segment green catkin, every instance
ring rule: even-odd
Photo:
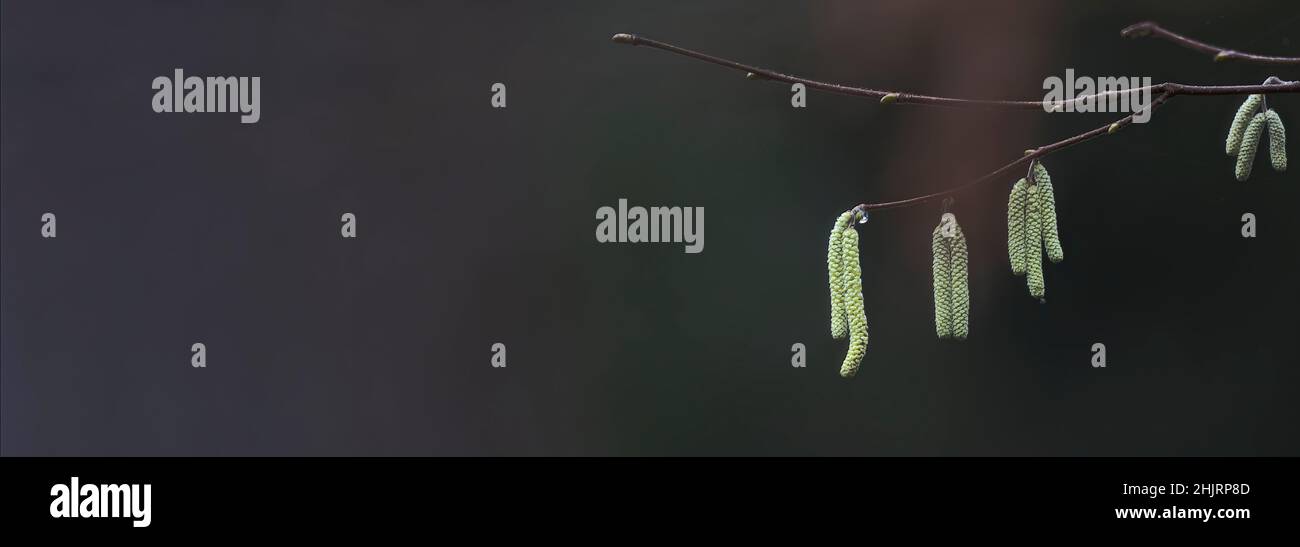
[[[932,233],[932,272],[934,296],[934,310],[936,334],[941,339],[949,337],[953,334],[950,281],[951,277],[950,272],[951,253],[948,243],[942,233],[943,225],[942,220]]]
[[[1279,115],[1275,110],[1269,109],[1266,114],[1266,118],[1269,134],[1270,157],[1273,169],[1279,172],[1283,172],[1287,169],[1286,142],[1285,129]]]
[[[1040,205],[1041,194],[1036,185],[1029,185],[1028,190],[1028,205],[1025,225],[1026,269],[1027,285],[1031,296],[1041,301],[1045,293],[1045,283],[1042,260],[1043,249],[1042,242],[1042,216]]]
[[[844,231],[851,221],[852,211],[846,211],[838,217],[831,231],[828,246],[827,261],[831,306],[831,334],[834,339],[841,339],[845,337],[848,331],[848,323],[844,305],[844,286],[842,261],[842,240]]]
[[[1225,150],[1228,155],[1237,155],[1245,132],[1244,131],[1263,99],[1262,95],[1255,94],[1248,96],[1234,116],[1225,144]]]
[[[954,339],[965,340],[969,333],[969,317],[970,299],[968,275],[968,251],[966,239],[960,227],[954,219],[954,225],[955,235],[950,239],[949,295],[951,322],[951,332]]]
[[[1244,131],[1241,141],[1235,171],[1237,181],[1246,181],[1250,176],[1253,166],[1254,159],[1265,122],[1266,116],[1262,112],[1254,116]]]
[[[1012,272],[1016,275],[1024,275],[1026,271],[1026,255],[1025,238],[1027,203],[1027,181],[1022,178],[1015,183],[1010,193],[1008,201],[1007,223],[1008,229],[1008,251]]]
[[[868,341],[867,327],[862,292],[861,271],[858,248],[858,235],[856,229],[850,226],[843,233],[841,248],[844,288],[845,309],[848,316],[848,326],[850,343],[840,371],[841,376],[847,378],[855,375],[862,361]]]
[[[1033,170],[1036,183],[1038,187],[1040,209],[1042,226],[1043,242],[1048,257],[1051,262],[1056,263],[1063,261],[1063,249],[1060,243],[1057,222],[1057,217],[1054,199],[1054,192],[1048,172],[1039,162],[1035,162]]]
[[[955,217],[951,217],[951,236],[944,236],[945,223],[943,219],[932,233],[933,277],[936,333],[940,339],[951,338],[965,340],[969,333],[969,306],[968,253],[966,239]],[[945,220],[951,215],[945,214]]]

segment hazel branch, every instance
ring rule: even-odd
[[[944,107],[975,108],[993,108],[1058,111],[1071,104],[1095,104],[1120,95],[1149,92],[1156,96],[1146,108],[1152,111],[1174,96],[1238,95],[1300,92],[1300,81],[1285,81],[1272,76],[1260,85],[1200,85],[1169,82],[1120,91],[1110,91],[1077,97],[1069,101],[1046,102],[1042,100],[985,100],[935,96],[850,86],[814,80],[745,64],[632,34],[620,33],[611,38],[616,43],[653,48],[720,66],[745,72],[747,78],[802,84],[808,88],[844,95],[878,99],[883,104],[897,103]],[[868,211],[910,207],[957,193],[1005,174],[1022,165],[1028,165],[1052,153],[1117,131],[1133,122],[1139,111],[1100,127],[1047,145],[1025,151],[1024,156],[978,178],[947,190],[895,201],[858,204],[857,209]],[[1270,57],[1225,50],[1172,33],[1150,22],[1130,26],[1120,33],[1127,37],[1157,35],[1193,49],[1216,53],[1216,59],[1234,59],[1281,64],[1300,63],[1298,58]]]
[[[965,108],[992,108],[1055,111],[1063,110],[1070,105],[1094,104],[1124,95],[1133,95],[1146,92],[1154,94],[1171,91],[1175,94],[1198,95],[1233,95],[1272,92],[1293,92],[1300,88],[1300,82],[1286,82],[1293,85],[1291,89],[1257,85],[1214,86],[1167,83],[1079,96],[1067,101],[1047,102],[1043,100],[995,100],[946,97],[875,89],[825,82],[778,72],[699,52],[656,40],[632,34],[620,33],[611,38],[616,43],[653,48],[709,63],[745,72],[747,78],[801,84],[808,88],[844,95],[878,99],[883,104],[913,104],[931,106]]]
[[[1028,167],[1030,163],[1062,149],[1106,135],[1111,134],[1132,123],[1134,117],[1139,113],[1133,113],[1114,122],[1063,140],[1033,149],[1027,150],[1024,156],[1001,167],[994,171],[956,187],[934,193],[896,201],[858,204],[857,208],[868,211],[908,207],[921,204],[957,193],[1010,172],[1020,166]],[[1164,103],[1172,95],[1167,92],[1155,98],[1148,108],[1153,110]]]
[[[1059,150],[1106,135],[1111,134],[1134,122],[1134,117],[1143,112],[1139,111],[1119,119],[1112,123],[1057,142],[1026,151],[1024,156],[992,172],[954,188],[902,200],[888,202],[859,204],[858,208],[866,211],[899,208],[923,204],[938,198],[957,193],[1004,174],[1021,165],[1026,165]],[[1161,84],[1161,94],[1157,96],[1147,108],[1153,112],[1158,107],[1171,98],[1178,95],[1203,95],[1211,93],[1201,93],[1206,87],[1247,89],[1264,88],[1261,93],[1283,92],[1292,93],[1300,91],[1300,81],[1285,81],[1270,76],[1264,83],[1258,86],[1187,86],[1179,84]],[[1244,91],[1236,94],[1251,94],[1257,91]]]
[[[1213,61],[1237,60],[1261,64],[1300,65],[1300,57],[1287,57],[1262,55],[1238,51],[1224,48],[1196,40],[1165,29],[1157,23],[1150,21],[1145,21],[1127,27],[1121,31],[1121,36],[1128,38],[1157,37],[1168,41],[1185,48],[1214,55]]]

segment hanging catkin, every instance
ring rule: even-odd
[[[1256,94],[1248,96],[1239,108],[1235,115],[1226,140],[1225,150],[1228,155],[1237,155],[1242,141],[1245,129],[1263,100],[1263,95]]]
[[[853,215],[851,211],[846,211],[837,218],[830,234],[828,248],[827,261],[831,306],[831,334],[834,339],[844,338],[848,330],[848,323],[844,305],[844,285],[842,259],[842,244],[843,234],[850,222]]]
[[[1254,116],[1246,127],[1241,140],[1236,165],[1235,174],[1237,181],[1246,181],[1252,172],[1253,164],[1259,141],[1264,128],[1266,114],[1259,113]]]
[[[952,326],[952,316],[950,282],[951,277],[950,272],[951,254],[947,239],[943,236],[944,226],[942,220],[932,233],[932,278],[934,297],[934,310],[936,334],[941,339],[950,337],[953,331]]]
[[[1047,256],[1054,264],[1063,261],[1063,249],[1060,243],[1058,230],[1056,209],[1054,201],[1054,192],[1049,175],[1045,167],[1039,162],[1035,162],[1033,166],[1033,175],[1037,186],[1039,209],[1041,215],[1040,219],[1044,245]]]
[[[1266,118],[1269,134],[1270,157],[1273,169],[1280,172],[1285,171],[1287,167],[1286,144],[1286,140],[1285,129],[1279,115],[1274,109],[1269,109],[1266,114]]]
[[[1024,244],[1026,249],[1026,269],[1027,285],[1031,296],[1041,301],[1045,293],[1045,283],[1042,260],[1042,216],[1040,202],[1041,194],[1037,185],[1029,185],[1027,189],[1027,207]]]
[[[951,335],[958,340],[965,340],[969,333],[969,319],[970,297],[968,275],[968,251],[966,239],[963,232],[954,217],[952,221],[954,233],[953,237],[944,239],[950,239],[949,295],[950,299],[951,327]]]
[[[859,238],[856,230],[850,225],[843,233],[841,244],[843,291],[846,313],[848,317],[848,327],[850,343],[840,371],[841,376],[847,378],[855,375],[862,361],[868,341],[867,327],[862,292],[861,271],[858,246]]]
[[[969,308],[968,253],[966,239],[954,215],[945,213],[932,234],[932,266],[935,309],[935,328],[939,338],[955,338],[962,341],[969,335]]]
[[[1007,223],[1008,229],[1008,251],[1012,272],[1016,275],[1024,275],[1026,271],[1026,230],[1028,198],[1027,191],[1027,181],[1022,178],[1015,183],[1010,193],[1008,201]]]

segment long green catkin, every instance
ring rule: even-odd
[[[1045,167],[1039,162],[1035,162],[1033,167],[1034,177],[1038,187],[1040,209],[1042,226],[1043,242],[1048,257],[1051,262],[1056,263],[1063,261],[1063,249],[1060,243],[1058,230],[1056,209],[1054,201],[1054,189],[1049,175]]]
[[[852,215],[852,211],[846,211],[837,218],[830,234],[827,255],[827,262],[831,308],[831,333],[833,339],[841,339],[845,337],[848,331],[848,322],[844,304],[844,286],[842,262],[842,240],[844,231],[850,222]]]
[[[955,233],[950,242],[949,292],[951,321],[951,335],[958,340],[965,340],[969,334],[969,319],[970,297],[968,275],[968,251],[966,239],[963,232],[954,219],[954,227]]]
[[[1013,274],[1023,276],[1026,272],[1026,229],[1028,197],[1027,190],[1027,182],[1023,177],[1013,185],[1008,201],[1007,223],[1008,229],[1008,253]]]
[[[950,272],[951,253],[948,243],[942,233],[944,226],[942,220],[932,233],[932,273],[934,297],[934,310],[936,334],[941,339],[951,337],[953,332],[950,281],[951,277]]]
[[[1235,171],[1237,181],[1247,181],[1252,171],[1254,159],[1266,119],[1265,114],[1259,113],[1254,116],[1244,131],[1240,145]]]
[[[1028,187],[1028,203],[1025,227],[1026,269],[1027,285],[1031,296],[1041,301],[1045,293],[1045,283],[1042,260],[1043,249],[1042,242],[1042,216],[1040,204],[1041,193],[1035,184]]]
[[[855,375],[862,361],[868,341],[867,326],[862,293],[861,270],[858,247],[859,239],[856,229],[851,226],[844,231],[841,246],[844,286],[845,309],[848,316],[848,326],[850,343],[840,371],[841,376],[847,378]]]
[[[1279,172],[1283,172],[1287,169],[1286,142],[1285,128],[1279,116],[1275,110],[1269,109],[1266,114],[1269,133],[1270,157],[1273,169]]]
[[[1227,155],[1237,155],[1242,142],[1244,130],[1261,103],[1264,95],[1254,94],[1247,97],[1247,98],[1239,108],[1235,115],[1226,140],[1225,148]]]

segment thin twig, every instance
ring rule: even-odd
[[[621,33],[612,36],[615,43],[646,46],[710,63],[746,72],[748,78],[802,84],[806,87],[845,95],[876,98],[885,104],[898,103],[951,107],[996,108],[1059,110],[1068,102],[1046,103],[1042,101],[997,100],[980,100],[933,96],[878,90],[823,82],[777,72],[698,52],[663,42],[630,34]],[[922,204],[937,198],[951,195],[995,178],[1019,166],[1039,159],[1059,150],[1112,133],[1132,123],[1139,110],[1114,122],[1060,141],[1026,151],[1024,156],[990,173],[951,189],[897,201],[859,204],[857,208],[865,211],[901,208]],[[1219,86],[1197,85],[1168,82],[1129,90],[1103,93],[1077,97],[1072,101],[1095,100],[1100,101],[1111,95],[1149,91],[1157,95],[1147,109],[1152,111],[1172,97],[1180,95],[1233,95],[1300,92],[1300,81],[1286,81],[1271,77],[1262,84]],[[1141,23],[1125,29],[1125,35],[1135,28],[1161,32],[1187,40],[1162,29],[1152,23]],[[1230,51],[1238,59],[1257,60],[1264,57]],[[1196,45],[1213,48],[1205,44],[1188,40]]]
[[[1013,170],[1018,166],[1037,160],[1059,150],[1105,135],[1110,134],[1131,123],[1138,112],[1124,117],[1114,122],[1075,136],[1047,145],[1035,149],[1027,150],[1024,156],[1003,166],[992,172],[957,187],[921,196],[889,202],[859,204],[858,208],[869,211],[907,207],[921,204],[942,197],[957,193],[997,177]],[[1167,92],[1155,98],[1148,108],[1152,111],[1173,95]]]
[[[899,208],[922,204],[937,198],[954,194],[986,181],[991,180],[1019,165],[1037,160],[1059,150],[1106,135],[1111,134],[1132,123],[1135,117],[1143,111],[1139,111],[1106,125],[1057,142],[1026,151],[1024,156],[992,172],[957,187],[925,195],[897,201],[877,203],[862,203],[858,207],[867,211]],[[1178,95],[1202,95],[1209,94],[1198,92],[1209,86],[1189,86],[1168,83],[1161,85],[1162,91],[1146,109],[1151,112],[1171,98]],[[1260,86],[1213,86],[1239,88],[1245,90],[1249,88],[1264,87],[1268,93],[1275,92],[1293,93],[1300,90],[1300,81],[1287,82],[1271,76]],[[1249,94],[1255,92],[1247,90],[1237,94]]]
[[[713,64],[746,72],[749,78],[801,84],[805,87],[844,95],[875,98],[886,104],[914,104],[932,106],[976,108],[998,108],[1058,111],[1071,104],[1086,104],[1091,101],[1105,101],[1113,97],[1149,92],[1155,94],[1176,88],[1175,94],[1200,95],[1232,95],[1284,91],[1285,89],[1261,85],[1225,86],[1213,86],[1165,83],[1118,91],[1111,91],[1076,97],[1072,100],[1048,103],[1043,100],[988,100],[945,97],[881,90],[830,83],[782,73],[691,50],[660,41],[631,34],[615,34],[612,39],[616,43],[644,46],[669,52]],[[1299,88],[1300,82],[1286,82]]]
[[[1152,36],[1164,39],[1185,48],[1214,55],[1214,61],[1235,60],[1265,64],[1300,65],[1300,57],[1286,57],[1261,55],[1237,51],[1216,46],[1187,37],[1168,30],[1154,22],[1146,21],[1129,26],[1121,31],[1121,36],[1129,38],[1135,38]]]

